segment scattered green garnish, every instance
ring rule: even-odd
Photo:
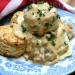
[[[37,14],[39,14],[39,17],[45,16],[44,12],[43,14],[42,11],[43,10],[39,10],[39,8]]]
[[[60,15],[56,14],[56,16],[53,16],[53,18],[52,22],[54,22],[56,19],[60,19]]]
[[[36,44],[36,46],[39,50],[40,46],[39,41],[37,39]]]
[[[50,41],[53,46],[55,46],[55,41],[54,43],[55,37],[55,35],[51,33],[48,34],[51,36],[46,36],[47,40]]]
[[[40,18],[42,16],[42,12],[40,12],[39,15]]]
[[[34,12],[32,12],[32,15],[34,15]]]
[[[53,39],[52,41],[50,41],[53,46],[55,46],[55,43]]]
[[[46,23],[45,22],[45,26],[47,29],[53,26],[52,24]]]
[[[38,13],[37,11],[38,14],[41,13],[41,10],[38,9]]]
[[[40,17],[38,17],[37,20],[40,20]]]
[[[37,39],[36,45],[39,46],[39,43]]]
[[[13,25],[11,25],[10,28],[13,28]]]
[[[54,6],[49,6],[48,11],[50,11],[53,7]]]
[[[64,40],[64,45],[69,45],[65,42]]]
[[[42,15],[43,16],[45,16],[44,12]]]
[[[60,15],[57,14],[56,18],[59,19],[60,19]]]
[[[25,28],[22,24],[21,26],[22,30],[23,33],[27,31],[26,26]]]
[[[51,33],[49,33],[50,36],[45,37],[49,40],[48,41],[54,40],[55,39],[55,35]]]

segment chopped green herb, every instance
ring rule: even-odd
[[[45,16],[44,12],[42,15],[43,16]]]
[[[50,11],[53,7],[54,6],[49,6],[48,11]]]
[[[51,33],[48,34],[51,36],[46,36],[47,40],[50,41],[53,46],[55,46],[55,41],[54,43],[55,37],[55,35]]]
[[[41,13],[41,10],[38,9],[38,13],[37,11],[38,14]]]
[[[59,19],[60,19],[60,15],[57,14],[56,18]]]
[[[39,20],[40,20],[40,16],[39,18],[36,19]]]
[[[32,12],[32,15],[34,15],[34,12]]]
[[[39,45],[38,40],[36,44],[38,47]]]
[[[69,45],[65,42],[64,40],[64,45]]]
[[[58,15],[54,16],[53,17],[52,23],[53,22],[57,19],[60,19],[60,15],[56,14]]]
[[[42,16],[42,12],[40,12],[39,15],[40,18]]]
[[[45,23],[45,27],[48,28],[49,28],[49,23]]]
[[[13,25],[9,26],[12,28],[13,28]]]
[[[50,41],[55,39],[55,35],[51,33],[47,33],[51,36],[46,36],[47,40]]]
[[[37,46],[39,50],[40,46],[38,39],[36,42],[36,48]]]
[[[49,27],[50,25],[50,27],[54,25],[50,24]]]
[[[21,26],[22,30],[23,33],[27,31],[26,26],[25,28],[22,24]]]
[[[53,26],[52,24],[46,23],[45,22],[45,26],[47,29]]]
[[[55,43],[53,39],[51,42],[51,43],[54,47],[55,45]]]
[[[47,36],[47,40],[50,41],[53,46],[55,46],[55,44],[54,39],[55,41],[54,37],[52,38],[51,36],[50,38],[48,37]]]
[[[50,41],[51,40],[51,36],[46,36],[47,40]]]
[[[42,11],[38,9],[37,15],[38,13],[39,15],[39,17],[45,16],[44,12],[43,14]]]

